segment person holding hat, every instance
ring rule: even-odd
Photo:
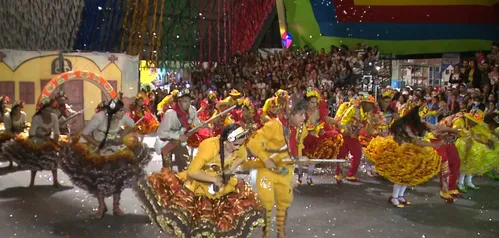
[[[158,103],[157,108],[157,114],[160,118],[160,121],[162,121],[164,114],[174,103],[175,101],[175,96],[178,94],[179,90],[175,89],[176,90],[172,90],[170,94],[165,97]]]
[[[3,128],[0,127],[0,149],[5,142],[16,137],[16,136],[22,132],[26,132],[27,127],[26,124],[26,115],[23,110],[25,102],[21,101],[14,104],[9,112],[5,113],[4,118]],[[9,159],[9,168],[13,168],[13,161]]]
[[[143,168],[150,162],[151,158],[147,145],[142,143],[131,133],[135,124],[133,120],[125,114],[123,101],[119,98],[111,100],[104,105],[105,109],[93,115],[89,122],[84,127],[80,134],[81,138],[76,137],[71,143],[66,143],[60,151],[59,156],[60,160],[59,165],[62,170],[66,173],[74,185],[87,192],[98,199],[99,206],[94,218],[101,219],[107,213],[107,207],[105,201],[106,197],[113,196],[113,215],[118,216],[123,216],[124,214],[120,207],[121,194],[124,189],[132,186],[143,172]],[[128,127],[123,129],[124,125]]]
[[[244,145],[248,132],[236,124],[230,124],[225,127],[220,135],[202,141],[197,152],[187,170],[176,174],[170,169],[164,168],[141,179],[135,189],[137,194],[152,222],[158,225],[162,231],[170,233],[176,237],[250,237],[255,228],[263,227],[265,219],[265,214],[257,197],[248,184],[234,176],[235,171],[247,158],[247,151]]]
[[[185,144],[189,138],[184,134],[191,129],[192,126],[196,127],[202,124],[198,117],[196,108],[191,105],[191,93],[189,89],[183,89],[176,94],[175,101],[171,107],[165,112],[164,117],[159,126],[157,131],[158,139],[155,146],[157,153],[162,155],[163,167],[166,168],[170,168],[173,164],[177,165],[179,173],[187,168],[189,158],[189,154]],[[166,145],[171,140],[178,140],[183,143],[178,145],[170,151],[164,151]],[[175,161],[172,161],[172,156],[174,156]]]
[[[355,182],[359,181],[356,176],[362,155],[362,147],[359,140],[360,131],[366,128],[369,133],[371,132],[370,123],[369,123],[372,118],[372,112],[374,105],[374,98],[371,96],[359,96],[358,101],[361,103],[350,105],[338,119],[338,123],[341,129],[344,142],[340,150],[338,158],[345,159],[349,153],[352,155],[351,162],[351,166],[346,178],[348,181]],[[337,183],[341,183],[343,178],[342,173],[341,165],[337,163],[335,179],[336,179]]]
[[[70,128],[66,119],[67,118],[76,113],[74,110],[72,110],[71,106],[66,103],[67,101],[67,96],[61,92],[60,94],[55,97],[56,103],[57,101],[56,108],[54,108],[54,112],[57,116],[59,121],[60,122],[59,127],[61,134],[62,135],[70,135]]]
[[[482,175],[498,167],[499,163],[498,155],[499,151],[498,139],[490,130],[489,126],[485,123],[483,114],[479,113],[475,114],[469,113],[464,113],[465,116],[456,121],[454,127],[463,129],[465,131],[465,135],[457,139],[456,144],[461,160],[461,174],[460,174],[457,186],[460,192],[466,193],[468,189],[477,190],[480,188],[473,184],[472,179],[474,175]]]
[[[312,88],[307,88],[306,94],[304,95],[308,105],[307,110],[307,119],[305,123],[308,134],[304,141],[304,145],[303,154],[309,158],[318,159],[336,159],[343,142],[342,136],[335,127],[336,122],[333,118],[329,117],[329,111],[325,102],[321,100],[321,97],[318,89]],[[313,171],[315,167],[315,163],[308,166],[307,177],[307,184],[311,186],[315,186],[313,179]],[[302,184],[302,166],[298,166],[298,184]]]
[[[304,127],[304,123],[306,119],[307,102],[294,94],[289,100],[284,108],[284,113],[278,114],[276,118],[268,121],[250,137],[246,145],[248,152],[248,157],[254,158],[246,163],[244,167],[257,169],[256,180],[256,190],[266,212],[266,225],[264,229],[264,237],[270,237],[271,216],[274,205],[278,206],[277,207],[276,217],[278,238],[286,237],[286,231],[285,222],[289,207],[293,199],[293,186],[292,182],[293,178],[294,165],[284,162],[283,159],[290,159],[292,162],[298,159],[306,159],[302,153],[304,146],[303,141],[307,135],[307,131]]]
[[[274,96],[266,100],[262,109],[258,112],[261,117],[262,124],[270,120],[270,119],[277,118],[278,115],[282,113],[286,103],[289,97],[289,95],[287,91],[282,89],[280,89],[275,92]]]
[[[14,161],[19,166],[31,170],[31,178],[29,187],[33,187],[35,181],[37,171],[49,170],[52,171],[53,179],[53,185],[58,188],[59,184],[57,174],[57,162],[59,146],[59,135],[60,137],[58,118],[53,112],[52,106],[56,104],[55,100],[46,99],[41,102],[41,104],[31,121],[31,126],[28,135],[24,133],[18,134],[15,139],[4,143],[2,147],[3,155],[10,160]]]

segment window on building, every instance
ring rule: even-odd
[[[35,83],[33,82],[19,82],[19,90],[20,100],[24,101],[27,104],[35,104]]]
[[[116,92],[120,92],[119,91],[117,87],[117,81],[115,80],[108,80],[108,82],[113,88]],[[103,91],[102,90],[101,97],[101,101],[107,100],[106,93]]]
[[[41,79],[40,82],[40,92],[44,90],[43,89],[50,80],[51,82],[51,79]],[[53,96],[51,97],[54,97],[58,94],[60,90],[59,91],[59,86],[58,89],[57,87],[51,95]]]
[[[13,81],[4,81],[0,82],[0,96],[8,96],[10,99],[10,103],[14,103],[15,99],[15,82]]]

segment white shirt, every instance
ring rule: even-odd
[[[20,128],[25,125],[26,121],[26,113],[23,111],[21,111],[21,115],[18,120],[16,120],[12,121],[11,119],[10,112],[4,114],[4,121],[5,133],[10,133],[14,134],[13,129],[16,129],[16,131]]]
[[[104,140],[108,122],[107,115],[106,111],[100,111],[92,116],[90,120],[85,126],[81,133],[84,135],[92,135],[95,140],[100,141]],[[107,139],[113,139],[117,137],[118,133],[122,126],[126,125],[131,127],[135,126],[134,120],[125,114],[120,120],[118,125],[114,128],[110,128],[108,134]],[[82,142],[86,142],[82,137]]]
[[[183,128],[179,119],[176,111],[170,108],[164,115],[164,117],[159,126],[157,132],[158,137],[162,139],[170,139],[179,140],[177,139],[187,131]],[[189,124],[193,124],[195,126],[199,126],[201,123],[197,115],[197,111],[195,107],[191,105],[189,109],[188,122]]]
[[[51,113],[51,121],[48,125],[44,123],[41,115],[35,115],[32,119],[31,126],[29,131],[29,135],[32,136],[39,136],[50,135],[48,134],[52,133],[55,135],[60,135],[58,119],[56,115],[53,113]]]

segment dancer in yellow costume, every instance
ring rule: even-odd
[[[307,105],[306,101],[301,99],[296,95],[291,97],[286,106],[285,114],[269,121],[252,136],[247,143],[248,156],[256,158],[255,161],[248,161],[247,166],[258,168],[256,186],[259,197],[266,211],[267,220],[264,230],[264,237],[269,237],[271,216],[272,210],[275,203],[277,206],[277,229],[278,237],[286,237],[285,232],[285,220],[287,215],[287,211],[293,199],[293,185],[292,185],[294,166],[291,164],[287,164],[282,160],[288,158],[292,160],[302,157],[303,141],[307,135],[307,131],[303,127]]]
[[[264,105],[261,110],[258,111],[258,115],[260,115],[260,119],[262,124],[272,119],[277,118],[277,117],[282,111],[285,106],[287,101],[289,97],[289,93],[285,90],[280,89],[276,91],[274,96],[270,98],[266,99]]]
[[[161,120],[163,119],[163,116],[166,111],[174,104],[175,100],[174,100],[176,95],[178,94],[179,90],[175,90],[177,89],[171,91],[170,95],[168,95],[159,102],[157,106],[157,113]]]

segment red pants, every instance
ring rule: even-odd
[[[440,147],[436,148],[435,149],[442,158],[442,164],[440,176],[440,184],[441,190],[447,190],[451,191],[457,189],[457,181],[459,176],[460,170],[460,159],[458,151],[454,144],[445,144]],[[432,140],[432,142],[439,141],[437,140]]]
[[[351,167],[347,175],[347,177],[353,177],[357,173],[361,158],[362,154],[362,147],[358,139],[359,138],[352,138],[347,136],[343,136],[344,142],[339,152],[338,157],[340,159],[345,159],[348,155],[349,152],[352,156],[351,163]],[[336,174],[341,174],[341,169],[340,164],[337,164],[336,170]]]

